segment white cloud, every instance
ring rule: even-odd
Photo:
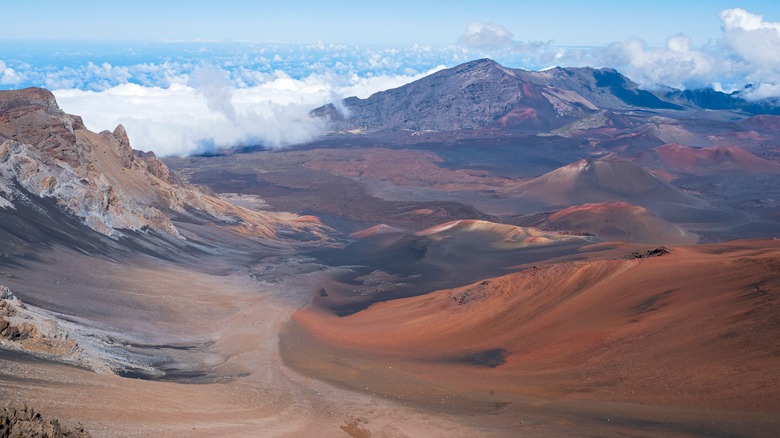
[[[732,53],[734,60],[732,68],[745,76],[747,80],[755,84],[751,96],[757,98],[780,96],[780,40],[780,23],[766,22],[761,15],[752,14],[742,9],[737,8],[721,11],[720,16],[723,23],[724,39],[724,44]]]
[[[477,22],[469,23],[465,33],[458,39],[459,44],[475,56],[489,56],[498,60],[517,59],[513,54],[525,54],[520,60],[526,68],[538,69],[552,65],[571,66],[612,67],[647,88],[669,86],[680,88],[696,88],[717,85],[724,89],[740,89],[751,83],[753,87],[747,90],[745,96],[754,99],[780,96],[780,23],[765,21],[762,16],[737,8],[722,11],[720,15],[723,33],[721,39],[696,48],[688,36],[680,34],[669,37],[664,47],[650,47],[641,38],[632,38],[603,47],[581,48],[553,48],[550,44],[538,42],[525,43],[514,39],[511,32],[498,24]]]
[[[308,113],[316,107],[354,95],[365,97],[377,91],[399,86],[431,73],[441,67],[416,75],[382,75],[367,77],[355,75],[344,77],[332,74],[313,74],[297,80],[280,71],[267,76],[265,82],[251,87],[238,87],[232,84],[225,70],[212,66],[203,66],[195,70],[187,84],[173,84],[167,88],[125,84],[115,86],[102,91],[87,91],[75,89],[63,89],[53,91],[61,107],[67,112],[81,115],[89,128],[98,131],[113,128],[120,123],[125,126],[134,149],[152,150],[161,155],[182,155],[207,152],[226,147],[259,144],[275,148],[308,141],[323,133],[328,128],[322,120],[311,118]]]
[[[413,75],[385,75],[366,77],[361,77],[355,74],[351,76],[348,84],[339,88],[338,91],[343,97],[355,96],[361,98],[366,98],[379,91],[396,88],[429,75],[446,68],[443,64],[424,72]]]
[[[0,85],[15,85],[19,83],[23,80],[22,76],[18,73],[14,69],[7,66],[4,61],[0,60]]]
[[[705,52],[691,48],[690,38],[681,34],[667,38],[666,47],[649,47],[642,39],[632,38],[620,43],[614,43],[603,49],[591,49],[591,60],[596,59],[598,64],[615,68],[633,80],[647,87],[654,87],[661,85],[680,88],[709,86],[715,79],[717,72],[721,69],[716,58]]]
[[[493,23],[489,23],[477,21],[473,21],[468,24],[466,30],[458,39],[458,44],[469,49],[486,50],[502,50],[523,53],[527,53],[536,52],[547,49],[547,43],[539,42],[524,42],[515,40],[512,33],[506,27]]]
[[[469,23],[465,32],[459,37],[458,43],[466,47],[477,48],[503,49],[511,47],[515,42],[513,38],[513,34],[504,27],[493,23],[488,23],[476,21]]]

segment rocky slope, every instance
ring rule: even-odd
[[[573,68],[555,68],[539,72],[507,68],[489,59],[481,59],[441,71],[401,87],[377,93],[366,99],[351,97],[343,101],[344,111],[331,104],[313,110],[313,115],[330,119],[337,130],[388,131],[410,130],[415,131],[448,131],[494,127],[513,130],[544,131],[557,128],[605,109],[618,110],[641,108],[660,110],[681,110],[683,106],[664,100],[649,92],[641,89],[626,77],[611,69]]]
[[[92,132],[85,127],[80,117],[66,114],[59,109],[53,95],[48,90],[31,88],[17,91],[0,91],[0,208],[7,213],[23,205],[36,204],[41,216],[48,214],[35,200],[43,198],[54,199],[59,208],[78,218],[87,226],[104,235],[116,238],[123,236],[126,230],[153,233],[176,239],[185,239],[171,219],[183,217],[209,222],[253,238],[276,239],[281,232],[287,235],[299,234],[308,239],[321,237],[322,228],[317,222],[296,217],[249,210],[204,194],[194,187],[175,183],[167,167],[152,154],[132,150],[125,128],[120,125],[114,131]]]
[[[144,363],[150,358],[126,351],[121,344],[115,341],[122,334],[84,324],[72,315],[65,315],[25,303],[18,299],[9,288],[0,284],[0,349],[28,353],[38,357],[77,366],[103,374],[110,374],[130,371],[147,373],[151,375],[160,374],[156,369]]]

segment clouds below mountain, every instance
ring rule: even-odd
[[[326,103],[355,95],[366,97],[374,92],[399,86],[431,73],[436,69],[413,76],[403,75],[387,75],[368,77],[353,76],[344,78],[331,74],[312,74],[299,80],[278,71],[264,82],[249,87],[237,85],[225,70],[211,65],[204,65],[195,69],[185,83],[175,83],[166,88],[126,83],[100,91],[65,89],[53,91],[61,107],[68,112],[81,115],[89,128],[95,130],[111,129],[121,122],[126,128],[135,149],[152,150],[161,155],[183,155],[212,152],[220,148],[241,145],[259,145],[274,148],[305,142],[323,133],[327,128],[324,122],[309,116],[309,110]]]
[[[20,43],[4,47],[0,54],[0,89],[39,86],[53,89],[64,111],[82,115],[91,130],[113,129],[119,122],[125,125],[135,147],[167,155],[191,154],[228,146],[257,144],[276,148],[310,139],[328,128],[308,116],[309,109],[350,96],[367,97],[374,92],[403,85],[437,69],[488,56],[508,67],[536,70],[554,66],[613,67],[646,88],[669,86],[677,88],[711,87],[728,92],[752,85],[743,95],[752,99],[780,98],[780,23],[768,22],[761,16],[738,8],[721,11],[721,38],[698,45],[684,34],[671,35],[664,46],[654,47],[637,37],[599,47],[559,47],[550,42],[517,40],[508,28],[496,23],[471,22],[453,46],[372,47],[321,43],[304,45],[245,43],[129,43],[122,47],[97,43],[89,45]]]

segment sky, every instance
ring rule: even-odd
[[[64,111],[82,116],[90,129],[98,131],[124,124],[134,147],[164,155],[184,155],[239,145],[281,147],[306,141],[323,133],[328,127],[307,115],[312,108],[350,96],[366,97],[375,92],[402,85],[436,71],[478,58],[491,57],[507,67],[538,70],[554,66],[613,67],[646,89],[711,87],[728,92],[739,90],[749,99],[780,98],[780,2],[703,0],[646,2],[601,0],[581,1],[470,1],[428,2],[401,0],[391,2],[322,1],[266,2],[223,0],[219,2],[137,0],[130,2],[36,0],[3,2],[3,24],[0,28],[0,89],[40,86],[52,90]]]
[[[390,2],[344,1],[260,1],[136,0],[129,2],[79,0],[68,2],[57,0],[3,1],[3,25],[0,29],[0,40],[22,39],[55,40],[198,40],[315,43],[412,45],[444,45],[453,43],[469,21],[497,23],[509,29],[517,39],[525,41],[552,41],[558,45],[603,45],[632,36],[641,37],[651,45],[660,45],[671,35],[684,32],[698,45],[719,37],[719,11],[737,7],[763,15],[769,21],[780,21],[780,3],[772,1],[671,0],[639,1],[613,0],[579,1],[575,0],[441,1],[398,0]]]

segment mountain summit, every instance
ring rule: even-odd
[[[368,132],[409,130],[416,131],[451,131],[464,129],[497,128],[525,131],[544,131],[557,128],[602,110],[626,110],[639,107],[656,110],[682,109],[682,107],[639,88],[636,84],[613,69],[573,68],[555,68],[538,72],[507,68],[490,59],[481,59],[440,71],[401,87],[376,93],[366,99],[351,97],[343,101],[347,116],[332,103],[314,110],[312,115],[329,119],[338,130],[360,130]]]

